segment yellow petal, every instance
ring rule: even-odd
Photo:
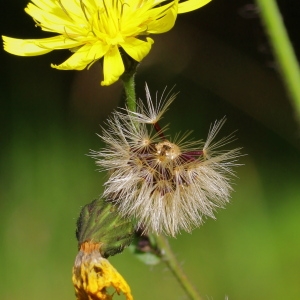
[[[52,51],[53,50],[64,49],[68,49],[77,47],[82,43],[76,41],[65,38],[64,36],[59,35],[54,37],[42,39],[25,40],[12,38],[6,36],[2,36],[4,44],[4,50],[12,54],[23,56],[30,56],[41,55]]]
[[[153,21],[148,24],[147,29],[147,33],[151,33],[155,34],[162,33],[169,31],[174,25],[177,17],[178,5],[178,1],[174,1],[174,2],[164,6],[152,9],[150,17],[153,16]],[[162,11],[158,15],[158,9]]]
[[[32,18],[38,22],[42,29],[46,31],[55,32],[63,34],[65,32],[70,30],[66,30],[71,27],[74,23],[70,17],[59,7],[60,8],[54,8],[50,11],[46,11],[38,7],[31,3],[30,2],[26,8],[25,7],[25,12],[29,14]],[[79,25],[78,28],[79,30]]]
[[[212,0],[187,0],[187,1],[179,3],[178,8],[178,13],[183,13],[192,11],[197,9],[205,5],[211,1]]]
[[[48,49],[42,48],[36,45],[35,42],[37,40],[29,40],[17,39],[4,36],[2,36],[2,37],[4,44],[4,50],[12,54],[22,56],[33,56],[45,54],[52,51],[54,49]]]
[[[75,41],[62,36],[57,36],[49,38],[39,39],[27,39],[29,40],[18,39],[2,36],[4,43],[4,49],[8,52],[15,55],[24,56],[32,56],[41,55],[52,51],[58,49],[68,49],[79,46],[82,42]]]
[[[42,10],[47,11],[55,11],[56,7],[57,9],[58,3],[56,1],[42,0],[31,0],[31,2],[32,2],[37,6],[41,8]]]
[[[61,7],[54,7],[51,9],[47,10],[39,7],[31,3],[29,3],[25,9],[25,12],[30,15],[33,19],[39,22],[43,23],[43,22],[50,25],[52,23],[62,23],[62,24],[66,23],[70,23],[71,19],[68,16],[62,9]]]
[[[94,244],[90,242],[86,242],[81,245],[81,248],[76,258],[73,270],[73,275],[72,279],[76,292],[77,300],[111,300],[115,294],[110,295],[107,289],[111,287],[114,288],[117,294],[123,293],[127,300],[133,300],[130,288],[125,280],[109,262],[109,261],[101,256],[99,250],[99,244]]]
[[[124,66],[119,50],[117,46],[113,46],[115,47],[111,47],[109,51],[105,54],[104,59],[103,67],[104,79],[101,83],[102,86],[109,85],[110,85],[117,81],[124,71]]]
[[[61,70],[82,70],[94,61],[100,58],[107,52],[108,48],[107,46],[103,46],[102,42],[98,42],[92,45],[90,44],[87,44],[78,49],[71,57],[61,64],[60,65],[56,65],[52,64],[51,67]]]
[[[57,1],[41,0],[31,0],[33,3],[44,11],[51,12],[55,15],[57,11],[63,11],[66,15],[70,16],[73,14],[81,15],[83,13],[81,8],[80,5],[79,1],[61,0]]]
[[[125,51],[125,52],[135,60],[139,62],[148,54],[151,49],[151,47],[154,42],[151,38],[147,38],[147,41],[143,41],[139,39],[135,38],[128,38],[125,43],[120,43],[120,45]]]
[[[86,18],[90,18],[86,9],[85,14],[80,6],[79,2],[69,1],[61,1],[63,0],[53,2],[48,0],[46,1],[37,0],[33,1],[36,5],[29,3],[25,10],[34,20],[38,21],[40,26],[42,30],[50,32],[54,32],[66,35],[67,36],[83,36],[87,35],[90,30],[89,22]]]

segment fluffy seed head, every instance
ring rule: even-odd
[[[189,132],[172,138],[165,135],[166,128],[160,128],[157,122],[174,99],[174,95],[167,99],[156,100],[158,107],[153,105],[149,91],[146,86],[147,104],[138,103],[138,111],[134,113],[127,110],[122,112],[114,112],[112,118],[108,120],[108,129],[103,130],[102,138],[107,147],[98,152],[94,151],[90,154],[96,159],[96,164],[110,171],[110,176],[105,185],[104,197],[115,203],[119,211],[123,216],[136,218],[139,226],[148,231],[159,234],[163,233],[174,236],[182,229],[190,232],[193,228],[202,224],[204,217],[214,217],[214,211],[218,208],[223,208],[229,200],[232,189],[231,184],[231,178],[234,174],[232,168],[237,165],[236,160],[240,153],[240,148],[226,151],[219,148],[231,142],[234,138],[233,134],[215,142],[215,138],[225,121],[225,118],[214,123],[210,128],[206,142],[188,140]]]

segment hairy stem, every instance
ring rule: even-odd
[[[167,240],[167,238],[161,235],[159,236],[155,236],[156,242],[161,254],[162,259],[174,275],[189,297],[190,299],[195,300],[202,300],[194,286],[191,283],[181,267]],[[136,98],[134,80],[134,74],[128,76],[123,76],[122,78],[124,85],[126,95],[127,107],[130,111],[136,112]],[[160,132],[161,128],[158,128],[158,132]]]
[[[191,300],[203,300],[199,294],[198,293],[196,289],[189,280],[182,268],[171,248],[166,237],[162,235],[158,235],[160,236],[155,236],[157,244],[158,247],[161,252],[162,259],[166,264],[181,285],[184,290]]]
[[[136,100],[135,87],[134,78],[134,74],[130,74],[132,75],[123,76],[122,78],[124,86],[126,96],[126,100],[127,108],[131,111],[136,112]]]
[[[281,70],[281,74],[287,90],[290,95],[290,98],[294,107],[296,116],[299,122],[300,120],[300,72],[298,62],[286,30],[278,7],[275,0],[256,0],[260,11],[261,17],[264,23],[266,31],[269,35],[270,42],[272,46],[274,51],[274,55],[279,65]]]

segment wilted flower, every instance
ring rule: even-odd
[[[117,212],[116,208],[110,203],[100,198],[89,203],[82,207],[77,223],[76,236],[78,241],[79,251],[77,255],[73,269],[73,276],[72,278],[78,300],[111,300],[115,294],[123,293],[127,300],[133,300],[130,289],[126,282],[118,272],[113,267],[106,258],[121,252],[131,243],[134,233],[134,226],[130,220],[125,220]],[[113,287],[113,294],[111,291]]]
[[[136,61],[140,62],[150,51],[153,40],[146,36],[150,34],[159,34],[170,30],[174,25],[178,13],[185,13],[200,8],[212,0],[188,0],[180,3],[176,0],[167,1],[162,0],[47,0],[32,0],[25,10],[44,31],[58,33],[59,35],[48,38],[22,40],[3,36],[5,50],[13,54],[23,56],[30,56],[41,55],[55,50],[70,49],[74,54],[61,65],[50,65],[54,68],[65,70],[81,70],[88,67],[96,61],[104,57],[103,67],[104,79],[100,84],[109,85],[117,81],[124,71],[124,66],[119,48],[121,48]]]
[[[224,117],[210,128],[206,142],[188,140],[189,132],[182,135],[178,134],[173,139],[165,135],[166,128],[160,128],[158,122],[175,97],[157,99],[154,105],[148,89],[146,86],[147,104],[138,103],[138,111],[115,112],[108,122],[108,129],[103,131],[102,137],[107,147],[99,152],[92,152],[97,164],[103,168],[110,171],[110,176],[105,186],[104,197],[111,200],[117,206],[119,211],[123,216],[136,218],[139,225],[147,231],[154,232],[158,234],[163,232],[173,236],[182,229],[189,231],[203,222],[203,216],[214,217],[214,211],[218,208],[223,208],[229,200],[232,189],[230,179],[233,174],[232,167],[237,165],[236,159],[239,155],[239,148],[227,151],[220,150],[221,147],[231,142],[235,138],[232,134],[215,142],[215,138],[225,121]]]
[[[90,242],[84,242],[81,246],[80,250],[76,258],[73,270],[73,276],[72,278],[78,300],[111,300],[116,292],[119,296],[122,292],[128,300],[132,300],[133,298],[131,294],[130,288],[123,278],[109,262],[109,261],[101,256],[99,249],[101,244]],[[107,289],[112,287],[115,291],[111,295]]]

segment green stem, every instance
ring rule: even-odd
[[[134,78],[134,74],[130,74],[132,75],[126,75],[122,77],[123,82],[126,96],[126,102],[128,110],[135,112],[136,112],[136,100],[135,87]]]
[[[156,239],[157,245],[160,250],[161,250],[162,254],[162,258],[163,260],[169,268],[189,297],[190,299],[195,300],[202,300],[196,289],[189,280],[178,261],[170,246],[166,237],[161,235],[155,237]]]
[[[161,251],[162,258],[168,267],[172,272],[187,294],[192,300],[202,300],[195,288],[191,283],[183,271],[172,250],[165,236],[156,236],[155,238],[158,246]],[[134,75],[133,73],[130,75],[127,74],[122,76],[123,81],[126,95],[127,106],[130,111],[136,112],[136,99],[134,79]]]
[[[278,7],[275,0],[257,0],[257,3],[260,10],[261,16],[266,28],[270,38],[270,42],[274,50],[274,55],[281,69],[282,75],[283,80],[290,95],[291,100],[293,105],[296,112],[296,117],[299,118],[300,116],[300,72],[298,62],[286,30]]]

